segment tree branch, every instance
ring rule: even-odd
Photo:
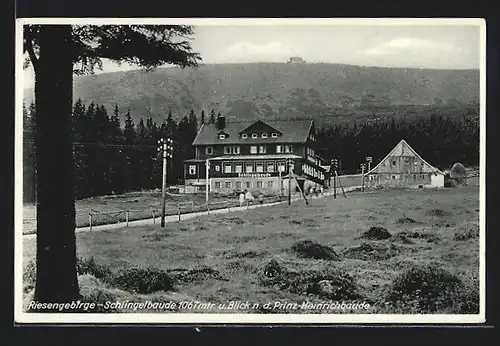
[[[38,58],[37,58],[34,50],[33,41],[33,37],[31,33],[31,30],[28,26],[25,32],[25,37],[26,35],[25,41],[26,51],[27,51],[32,64],[35,72],[35,75],[38,69]]]

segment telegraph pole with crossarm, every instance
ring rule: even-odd
[[[172,159],[173,155],[173,140],[169,138],[165,139],[161,138],[158,142],[159,146],[158,151],[162,153],[163,161],[162,185],[162,206],[161,223],[161,227],[165,227],[165,220],[166,198],[167,172],[167,160],[168,158]]]

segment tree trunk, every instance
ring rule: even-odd
[[[63,302],[70,302],[79,298],[79,290],[76,271],[75,208],[73,162],[73,154],[71,134],[73,65],[71,51],[71,25],[42,25],[40,32],[40,46],[38,63],[35,70],[36,130],[37,197],[37,270],[35,294],[35,300],[42,303]],[[48,309],[39,312],[50,312]]]

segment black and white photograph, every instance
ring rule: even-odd
[[[483,19],[400,18],[286,19],[198,18],[20,19],[16,22],[15,285],[15,321],[25,323],[167,323],[171,324],[368,323],[481,323],[485,321],[485,109],[486,24]]]

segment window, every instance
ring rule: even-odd
[[[284,172],[285,170],[285,163],[283,162],[278,162],[278,172]]]
[[[249,136],[245,133],[243,134],[242,135],[242,139],[247,139],[248,137]]]
[[[396,166],[396,160],[392,160],[392,165],[395,166]]]
[[[240,148],[239,146],[235,146],[233,147],[232,148],[232,153],[235,154],[240,154]]]
[[[213,148],[211,147],[207,147],[205,148],[205,152],[208,156],[209,155],[213,154]]]
[[[262,133],[261,137],[264,138],[268,138],[268,134],[266,133]]]
[[[257,154],[257,146],[251,146],[250,149],[250,153],[253,154]]]
[[[235,173],[241,173],[242,171],[242,164],[235,164]]]
[[[251,182],[250,181],[246,181],[245,185],[246,183],[246,187],[247,189],[251,188]]]
[[[224,146],[224,154],[231,154],[231,147],[226,146],[225,148]]]
[[[274,181],[270,180],[268,182],[268,187],[271,188],[273,187],[273,182]]]
[[[189,168],[189,174],[191,175],[195,175],[196,173],[196,165],[190,165]]]
[[[226,135],[222,133],[220,134],[219,135],[219,139],[225,139],[226,137]]]
[[[220,182],[215,182],[214,186],[216,190],[217,189],[220,189]]]
[[[259,173],[263,173],[263,164],[261,163],[257,163],[256,166],[256,172]]]
[[[251,164],[247,164],[245,167],[245,172],[248,173],[252,173],[253,171],[253,165]]]
[[[215,171],[219,172],[220,170],[220,166],[218,165],[215,166]]]
[[[256,133],[252,133],[252,138],[254,139],[258,138],[258,134]]]
[[[274,172],[274,164],[273,162],[269,162],[268,164],[267,162],[267,172],[272,173],[270,172]]]
[[[292,153],[293,151],[293,145],[285,145],[285,153]]]
[[[225,163],[224,166],[224,173],[231,173],[232,171],[232,167],[231,163]]]
[[[262,181],[257,181],[257,188],[262,188],[263,184],[262,185]]]
[[[230,189],[231,187],[231,182],[230,181],[226,181],[225,183],[225,187],[226,189]]]
[[[236,181],[236,189],[241,189],[242,187],[241,181]]]
[[[266,146],[259,146],[259,153],[263,154],[266,153]]]
[[[277,133],[272,133],[271,136],[273,138],[277,138],[278,137]]]
[[[276,153],[282,153],[283,151],[282,145],[277,145],[276,148]]]

